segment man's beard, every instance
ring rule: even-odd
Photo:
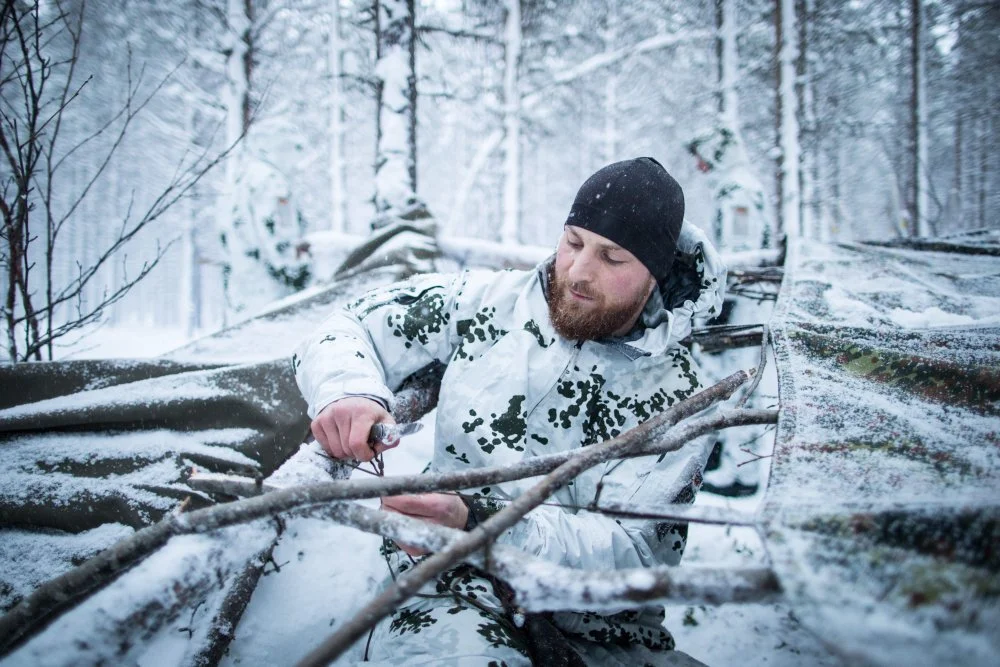
[[[610,337],[628,323],[636,313],[642,309],[648,297],[644,291],[630,302],[609,307],[604,305],[605,298],[593,293],[585,283],[567,283],[557,277],[554,261],[547,269],[549,286],[548,305],[551,323],[558,334],[569,340],[596,340]],[[570,286],[576,293],[596,299],[596,307],[586,308],[574,303],[573,298],[567,291]]]

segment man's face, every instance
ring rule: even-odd
[[[554,327],[561,336],[572,340],[597,339],[626,334],[636,322],[655,284],[654,280],[646,268],[633,254],[602,236],[578,227],[566,225],[558,246],[554,265],[550,270],[549,313]]]

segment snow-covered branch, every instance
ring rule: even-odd
[[[690,30],[682,33],[658,34],[634,44],[616,50],[603,52],[591,57],[576,65],[553,76],[550,85],[526,95],[522,98],[522,102],[525,106],[529,106],[541,100],[547,89],[553,85],[561,85],[572,82],[596,71],[632,57],[648,52],[677,45],[684,42],[710,39],[715,34],[710,30]]]
[[[576,609],[594,611],[618,610],[638,604],[659,603],[692,604],[761,603],[773,600],[780,592],[777,580],[768,568],[680,568],[664,566],[613,571],[584,571],[556,565],[546,560],[528,555],[516,548],[495,544],[490,546],[488,556],[485,551],[473,551],[463,560],[501,578],[514,589],[518,606],[529,612]],[[337,502],[317,508],[309,514],[433,552],[441,551],[467,534],[462,531],[432,524],[399,514],[381,511],[358,504]]]

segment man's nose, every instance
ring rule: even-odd
[[[571,283],[582,283],[589,282],[593,279],[595,257],[586,249],[576,254],[567,272],[567,276]]]

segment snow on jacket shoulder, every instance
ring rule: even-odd
[[[648,302],[637,330],[625,338],[578,343],[558,337],[549,320],[546,295],[545,263],[533,271],[468,271],[456,276],[422,275],[391,287],[370,292],[324,322],[318,331],[300,346],[292,361],[312,418],[329,403],[349,395],[365,395],[391,405],[392,393],[406,377],[436,359],[447,364],[440,392],[432,468],[438,472],[515,463],[527,457],[574,449],[611,439],[701,389],[697,366],[679,341],[690,332],[692,317],[716,315],[721,308],[726,268],[701,232],[686,222],[682,230],[674,272]],[[539,506],[500,540],[563,565],[593,569],[612,569],[678,562],[687,530],[667,522],[615,519],[583,509],[594,501],[649,507],[693,500],[708,452],[703,444],[692,443],[676,452],[606,464],[588,470],[550,499],[563,507]],[[476,513],[490,514],[533,484],[528,479],[477,489]]]

